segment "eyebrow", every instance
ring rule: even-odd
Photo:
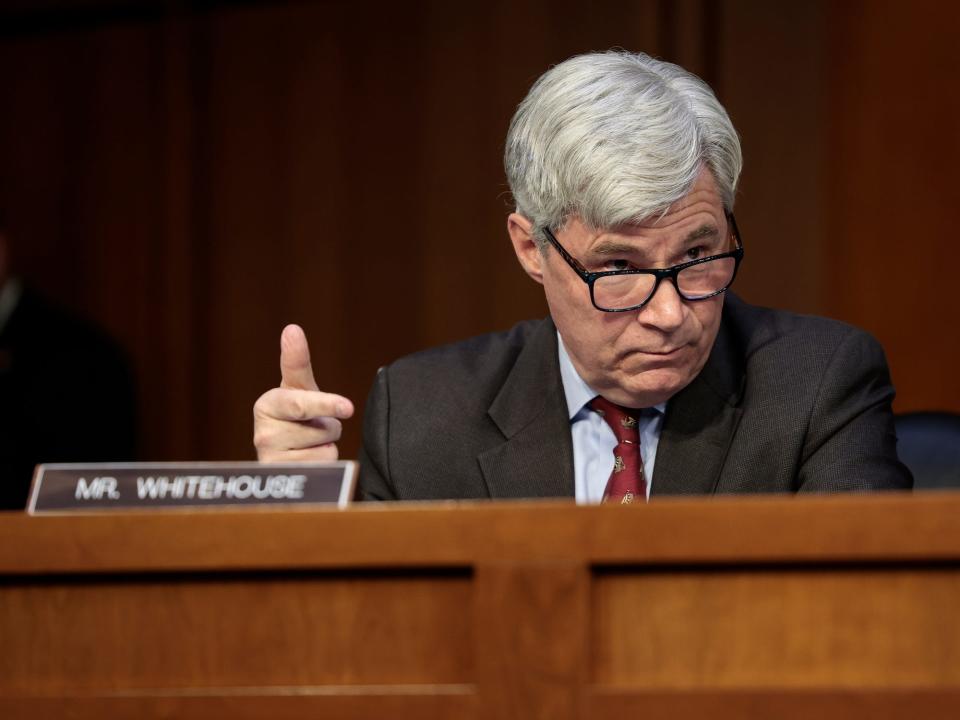
[[[699,228],[686,235],[685,242],[689,242],[706,237],[710,237],[719,235],[719,229],[713,225],[704,225]]]
[[[599,241],[594,247],[589,250],[591,254],[603,256],[618,256],[629,255],[637,253],[639,248],[635,245],[612,239]],[[716,226],[709,224],[705,224],[689,233],[682,241],[685,244],[707,237],[715,237],[719,235],[719,231]]]
[[[604,256],[611,255],[619,256],[637,254],[638,248],[634,245],[614,240],[603,240],[588,251],[592,254]]]

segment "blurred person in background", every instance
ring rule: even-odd
[[[0,213],[0,510],[24,509],[36,463],[128,461],[134,459],[136,438],[136,409],[134,384],[128,361],[116,343],[95,326],[45,300],[11,272],[12,239],[4,218]]]

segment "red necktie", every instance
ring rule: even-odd
[[[618,442],[614,450],[614,467],[604,492],[603,501],[624,504],[646,501],[646,485],[640,448],[638,421],[640,411],[621,407],[599,396],[589,403],[590,407],[602,417],[612,429]]]

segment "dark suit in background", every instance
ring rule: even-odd
[[[47,462],[118,461],[133,459],[135,451],[136,421],[134,386],[128,363],[116,344],[93,326],[50,304],[26,289],[0,332],[0,509],[24,508],[35,463]]]
[[[652,483],[652,495],[859,490],[910,488],[913,478],[897,458],[891,406],[894,395],[883,350],[869,334],[840,322],[750,306],[728,292],[718,336],[705,367],[693,381],[669,401],[661,433]],[[557,356],[556,329],[550,320],[524,322],[506,333],[484,336],[401,359],[379,372],[365,411],[360,487],[366,499],[499,498],[574,496],[572,440]]]

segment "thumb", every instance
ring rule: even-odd
[[[289,389],[314,390],[319,389],[314,379],[307,340],[303,330],[299,325],[291,324],[285,327],[281,335],[281,352],[280,356],[281,382],[281,387]]]

